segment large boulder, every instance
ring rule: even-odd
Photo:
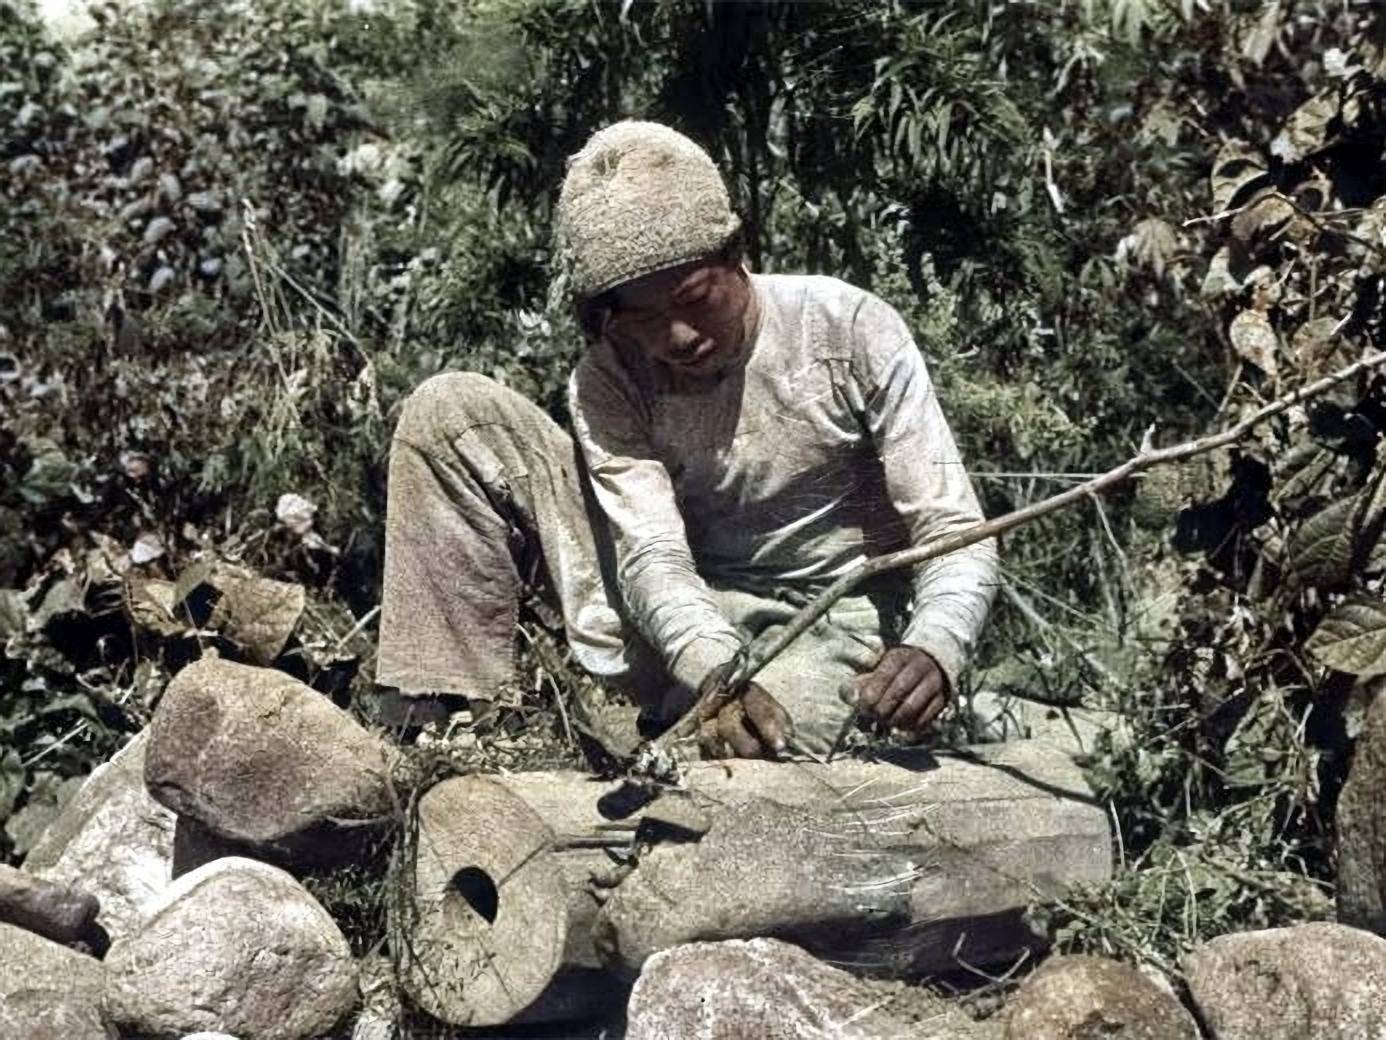
[[[260,862],[234,857],[216,860],[172,882],[139,932],[113,944],[107,958],[106,1004],[111,1021],[130,1031],[160,1035],[222,1029],[246,1040],[298,1040],[328,1032],[356,1003],[356,971],[349,948],[337,925],[305,889],[286,872]]]
[[[53,883],[0,863],[0,923],[12,924],[61,943],[87,940],[94,935],[95,919],[100,909],[98,899],[92,894],[70,886]]]
[[[1341,922],[1386,935],[1386,679],[1376,681],[1377,689],[1366,710],[1363,728],[1357,741],[1350,770],[1337,805],[1338,857],[1337,888],[1338,915]]]
[[[0,923],[0,1037],[27,1040],[106,1040],[114,1035],[104,1024],[101,1009],[104,973],[102,962],[17,927]]]
[[[149,796],[143,781],[148,730],[139,733],[106,764],[98,767],[26,857],[22,870],[52,883],[76,887],[96,896],[101,906],[97,921],[114,940],[133,931],[143,920],[145,908],[169,883],[176,815]]]
[[[654,955],[647,961],[630,997],[626,1040],[739,1040],[746,1037],[812,1037],[839,1040],[990,1040],[999,1034],[998,1024],[974,1021],[961,1011],[924,990],[896,983],[863,980],[818,960],[796,946],[772,938],[686,944]]]
[[[1191,1015],[1170,992],[1129,966],[1113,960],[1086,956],[1052,957],[1026,980],[1008,1006],[1006,1017],[1006,1040],[1099,1040],[1110,1036],[1124,1040],[1199,1040],[1198,1029]]]
[[[1364,931],[1333,923],[1312,923],[1297,926],[1221,936],[1195,949],[1185,960],[1184,971],[1196,1005],[1218,1040],[1361,1040],[1386,1036],[1386,940]]]
[[[169,684],[150,727],[150,745],[143,775],[151,793],[164,805],[199,822],[215,835],[272,852],[312,855],[318,843],[341,848],[340,828],[377,822],[391,814],[394,802],[389,780],[393,750],[320,693],[280,671],[206,658],[183,669]]]

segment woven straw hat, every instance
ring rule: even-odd
[[[558,261],[569,290],[577,300],[589,299],[627,281],[718,252],[732,238],[741,222],[731,210],[727,190],[713,161],[703,149],[682,134],[653,122],[624,121],[598,131],[570,161],[560,194],[555,225]]]

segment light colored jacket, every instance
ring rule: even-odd
[[[752,275],[760,312],[758,327],[740,363],[715,382],[682,383],[664,365],[601,341],[589,349],[570,381],[570,406],[597,499],[614,529],[619,587],[638,629],[661,652],[676,680],[695,688],[710,669],[730,658],[742,642],[708,588],[732,588],[790,600],[806,599],[870,556],[916,545],[981,522],[980,508],[918,348],[900,315],[885,301],[836,279],[813,276]],[[974,650],[998,582],[996,546],[989,540],[920,565],[912,575],[912,602],[900,642],[928,651],[953,685]]]

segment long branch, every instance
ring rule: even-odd
[[[774,637],[757,646],[754,641],[724,684],[706,692],[670,729],[653,743],[660,750],[695,733],[700,719],[715,702],[725,702],[736,696],[755,675],[831,609],[843,597],[866,580],[882,572],[916,565],[999,535],[1090,496],[1106,492],[1136,474],[1154,466],[1173,463],[1235,443],[1257,425],[1321,393],[1367,369],[1386,362],[1386,352],[1382,350],[1271,402],[1227,429],[1162,449],[1145,449],[1121,465],[1079,485],[1029,506],[920,545],[869,559],[836,580],[794,616]]]

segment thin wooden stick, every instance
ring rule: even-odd
[[[701,719],[735,697],[755,675],[833,607],[843,597],[866,580],[885,571],[916,565],[996,536],[1093,495],[1106,492],[1136,474],[1155,466],[1177,462],[1235,443],[1262,422],[1353,377],[1366,369],[1386,363],[1386,350],[1371,355],[1268,404],[1226,430],[1162,449],[1142,448],[1140,453],[1112,470],[1037,503],[915,547],[874,557],[836,580],[794,616],[775,636],[759,646],[753,642],[739,657],[737,665],[723,684],[707,692],[668,730],[651,744],[656,751],[665,752],[670,744],[695,734]]]

